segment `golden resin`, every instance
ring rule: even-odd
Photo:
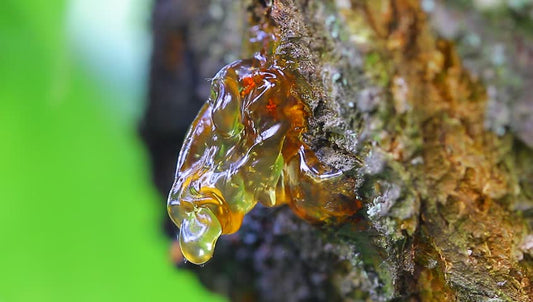
[[[253,59],[234,62],[221,70],[212,81],[212,96],[201,109],[187,135],[179,157],[175,181],[168,199],[169,216],[180,229],[179,242],[183,254],[191,263],[202,264],[212,257],[216,241],[220,235],[234,233],[240,228],[244,216],[259,202],[266,206],[289,205],[297,215],[312,222],[339,220],[353,215],[362,205],[355,198],[354,183],[341,172],[321,163],[313,152],[302,140],[302,135],[307,129],[308,108],[296,93],[297,76],[287,70],[258,56]]]

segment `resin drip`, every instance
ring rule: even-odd
[[[354,214],[360,207],[360,202],[355,199],[353,182],[342,173],[322,164],[311,149],[302,140],[302,134],[306,131],[309,109],[296,93],[295,87],[297,80],[294,74],[259,57],[235,62],[223,68],[215,77],[212,84],[212,95],[200,111],[187,135],[179,157],[176,178],[168,200],[168,210],[171,218],[180,229],[179,242],[183,254],[190,262],[198,264],[204,263],[212,257],[216,241],[220,235],[236,232],[241,225],[244,216],[259,202],[266,206],[289,205],[297,215],[311,222],[339,220]]]

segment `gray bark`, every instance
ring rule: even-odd
[[[422,1],[398,0],[306,1],[302,0],[258,1],[202,0],[195,1],[157,0],[153,17],[154,41],[149,104],[140,130],[152,154],[155,183],[165,197],[172,183],[177,154],[183,134],[209,92],[209,79],[226,63],[248,56],[247,36],[249,16],[267,11],[280,32],[281,41],[278,51],[298,62],[298,70],[307,80],[312,89],[302,92],[313,112],[306,140],[327,164],[345,169],[350,162],[364,208],[356,217],[342,225],[313,226],[297,218],[287,207],[271,208],[257,207],[245,219],[242,229],[238,233],[222,237],[212,260],[202,268],[182,263],[179,267],[193,270],[208,288],[226,295],[235,301],[451,301],[530,301],[533,294],[533,30],[533,4],[517,1],[487,7],[488,1]],[[174,235],[175,229],[167,222],[167,232]]]

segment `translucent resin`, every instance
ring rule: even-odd
[[[296,86],[300,80],[286,68],[270,63],[258,56],[254,59],[238,61],[223,68],[213,80],[211,97],[202,108],[189,130],[179,156],[175,181],[168,199],[169,216],[180,229],[179,242],[184,256],[192,263],[203,264],[213,256],[215,244],[220,235],[236,232],[240,227],[244,216],[259,202],[268,207],[288,204],[298,216],[312,222],[337,221],[353,215],[362,205],[355,197],[353,181],[342,173],[320,162],[313,151],[302,140],[302,135],[307,129],[308,108],[297,93]]]

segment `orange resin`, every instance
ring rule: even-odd
[[[307,129],[308,108],[296,92],[297,78],[295,74],[259,56],[253,59],[234,62],[223,68],[213,80],[211,97],[199,112],[187,135],[179,157],[175,181],[168,200],[169,215],[180,229],[179,242],[183,254],[190,262],[198,264],[204,263],[212,257],[216,241],[221,234],[235,233],[240,227],[244,216],[259,202],[268,207],[288,204],[298,216],[312,222],[337,221],[353,215],[362,205],[355,197],[353,181],[342,173],[320,162],[313,151],[302,140],[302,135]]]

